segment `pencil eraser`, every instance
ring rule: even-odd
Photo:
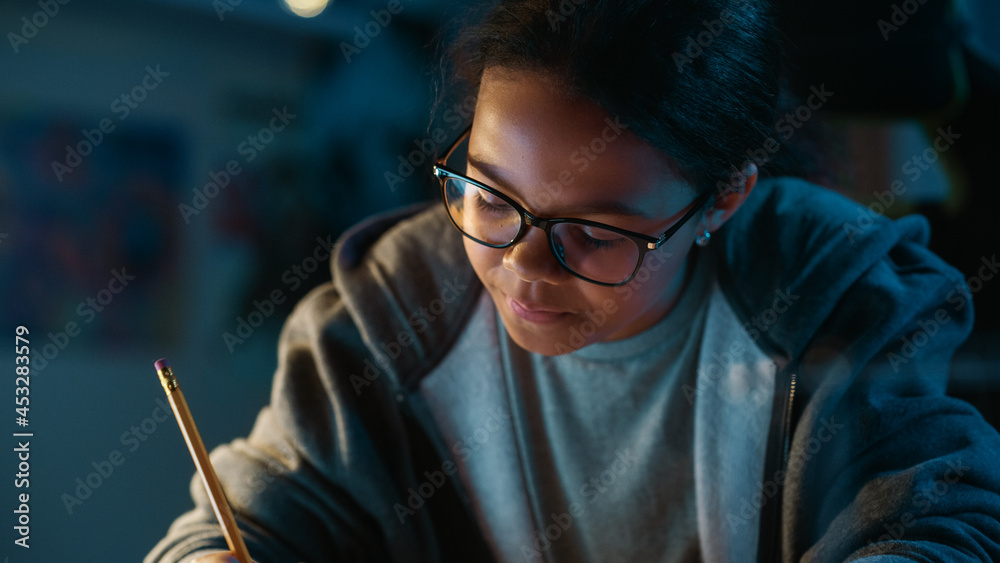
[[[165,369],[170,366],[170,365],[166,358],[162,358],[153,363],[157,371]]]

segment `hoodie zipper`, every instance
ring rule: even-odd
[[[779,426],[769,439],[766,452],[764,479],[769,479],[779,471],[786,472],[790,450],[793,405],[795,397],[797,378],[795,365],[789,365],[787,370],[778,371],[788,373],[788,386],[780,391],[781,395],[775,398],[772,422],[776,419]],[[782,511],[784,484],[785,479],[774,495],[764,506],[761,512],[760,530],[757,563],[776,563],[782,561]],[[770,465],[776,457],[777,467]]]
[[[790,379],[788,393],[788,398],[786,408],[784,415],[783,429],[784,439],[784,449],[782,459],[781,468],[783,471],[787,470],[787,466],[790,447],[791,435],[791,421],[793,405],[796,388],[796,383],[797,377],[795,371],[790,372]]]

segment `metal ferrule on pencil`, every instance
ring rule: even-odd
[[[158,369],[157,372],[161,383],[165,391],[168,395],[170,394],[179,387],[177,380],[170,366],[166,366],[162,369]]]

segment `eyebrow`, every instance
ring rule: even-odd
[[[650,219],[648,214],[640,208],[629,205],[619,200],[610,199],[586,203],[577,205],[572,208],[573,213],[563,216],[609,214]],[[475,168],[483,172],[488,179],[499,186],[508,195],[518,195],[516,191],[506,179],[504,174],[499,166],[492,164],[473,154],[468,154],[467,159],[469,164]]]

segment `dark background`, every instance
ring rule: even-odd
[[[313,19],[297,17],[276,0],[165,0],[136,2],[71,0],[43,19],[39,2],[0,2],[0,280],[0,328],[13,345],[15,326],[27,326],[33,352],[28,428],[15,426],[13,346],[0,347],[0,429],[31,432],[30,551],[13,546],[16,461],[13,436],[0,439],[0,554],[12,561],[138,561],[191,503],[187,488],[194,468],[174,419],[156,422],[164,395],[151,362],[169,356],[208,448],[248,433],[258,409],[267,402],[280,324],[308,289],[330,278],[322,247],[351,224],[377,211],[435,197],[426,161],[399,182],[386,181],[434,127],[444,127],[450,139],[460,131],[430,118],[438,69],[433,39],[438,30],[465,11],[461,2],[403,0],[387,25],[373,24],[372,11],[386,10],[388,2],[337,1]],[[890,15],[890,2],[852,10],[849,2],[833,10],[813,1],[787,12],[786,28],[802,71],[798,87],[827,82],[843,94],[820,113],[836,189],[867,203],[904,174],[902,164],[928,147],[936,127],[949,124],[966,135],[885,213],[925,212],[934,221],[934,248],[969,276],[1000,247],[995,224],[997,95],[996,68],[970,53],[997,54],[998,7],[985,0],[957,4],[928,1],[886,41],[875,22]],[[976,334],[957,359],[952,386],[996,421],[998,281],[986,281],[976,296],[979,318]],[[251,151],[243,144],[269,126],[275,111],[295,115],[283,130],[263,133],[267,144]],[[94,487],[81,487],[117,450],[124,461]],[[365,44],[356,34],[367,25],[379,32]],[[940,13],[958,14],[943,33]],[[46,23],[27,30],[23,18]],[[233,160],[240,172],[221,174]],[[67,147],[87,153],[76,160]],[[359,47],[345,56],[343,43]],[[214,178],[225,187],[205,188]],[[267,302],[278,291],[281,303]]]

